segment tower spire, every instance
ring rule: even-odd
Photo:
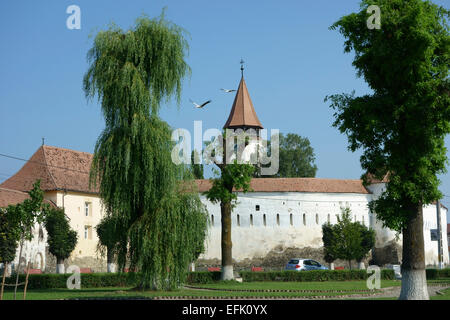
[[[241,58],[241,71],[242,77],[240,81],[238,89],[233,103],[232,108],[227,121],[224,126],[224,128],[234,129],[241,128],[245,130],[249,128],[260,129],[264,129],[260,122],[257,116],[252,103],[243,75],[244,65],[243,67],[244,62]]]

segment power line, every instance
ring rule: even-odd
[[[91,172],[82,171],[65,167],[51,165],[46,163],[33,160],[20,158],[18,157],[0,153],[0,156],[16,160],[20,160],[21,161],[34,163],[45,166],[65,170],[71,171],[84,174],[88,174]]]

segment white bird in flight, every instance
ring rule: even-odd
[[[206,105],[212,101],[210,100],[209,100],[201,104],[199,104],[195,102],[190,99],[189,99],[191,103],[193,103],[196,108],[202,108]]]
[[[227,89],[221,88],[221,90],[227,93],[233,92],[237,90],[231,89]]]

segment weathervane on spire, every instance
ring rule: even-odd
[[[243,78],[244,63],[244,59],[243,61],[242,57],[240,61],[241,66],[240,70],[241,68],[241,74]]]

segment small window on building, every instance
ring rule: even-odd
[[[86,217],[91,216],[92,216],[92,204],[89,202],[85,202],[85,215]]]
[[[260,211],[260,205],[256,205],[255,209],[256,211]]]
[[[90,226],[85,226],[84,231],[84,239],[91,240],[92,238],[92,227]]]
[[[293,226],[293,216],[294,215],[290,214],[290,225]]]
[[[240,217],[241,216],[237,215],[237,226],[240,226]]]
[[[253,216],[254,215],[250,214],[250,225],[253,226]]]
[[[365,225],[365,218],[366,217],[362,216],[362,224]]]
[[[327,219],[328,223],[330,223],[331,219],[330,218],[330,214],[328,214]]]
[[[211,215],[211,226],[214,226],[214,215]]]
[[[320,215],[316,214],[316,224],[319,224],[319,216]]]
[[[303,225],[306,226],[306,214],[303,214]]]
[[[276,217],[277,223],[278,227],[280,224],[280,217],[278,213]]]
[[[43,241],[44,237],[44,233],[42,228],[39,224],[38,237],[38,241]]]
[[[263,218],[263,225],[266,226],[267,224],[266,220],[266,216],[264,213]]]

